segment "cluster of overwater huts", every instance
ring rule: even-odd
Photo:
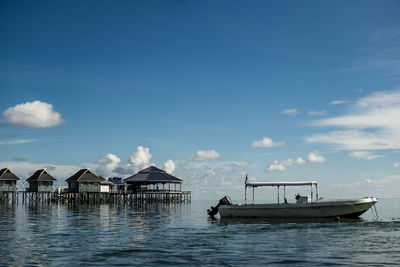
[[[181,191],[182,180],[158,168],[152,166],[140,171],[136,174],[124,179],[120,177],[113,177],[106,179],[93,173],[88,169],[82,169],[64,181],[68,184],[67,192],[73,193],[88,192],[120,192],[133,193],[152,190],[159,191],[163,190],[174,191]],[[30,184],[25,190],[29,192],[54,192],[53,182],[58,181],[44,169],[39,169],[33,173],[30,177],[25,180]],[[17,183],[20,179],[8,168],[4,168],[0,170],[0,192],[17,192]]]

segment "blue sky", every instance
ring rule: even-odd
[[[383,197],[396,196],[400,189],[400,129],[399,124],[400,102],[400,5],[398,1],[118,1],[1,1],[0,6],[0,91],[2,96],[0,103],[0,167],[9,167],[24,180],[38,168],[46,167],[61,182],[82,167],[90,167],[96,174],[126,176],[152,163],[184,179],[186,188],[194,191],[194,198],[212,198],[227,193],[237,199],[242,199],[244,176],[246,172],[253,181],[274,181],[318,180],[325,195],[349,197],[368,194]]]

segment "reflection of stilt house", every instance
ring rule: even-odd
[[[181,188],[182,180],[174,176],[169,174],[163,170],[157,168],[153,166],[140,171],[136,174],[125,179],[124,181],[128,186],[128,193],[132,193],[154,191],[162,191],[177,192],[181,192]],[[176,186],[179,185],[179,188]]]
[[[16,192],[16,183],[19,179],[20,180],[17,176],[13,174],[9,168],[4,168],[0,170],[0,192]]]
[[[83,192],[100,192],[101,190],[100,184],[104,181],[95,175],[88,169],[82,169],[66,180],[67,184],[68,182],[68,192],[74,193]]]
[[[33,175],[25,181],[29,182],[29,186],[28,191],[31,192],[52,192],[53,190],[53,182],[57,180],[56,179],[50,175],[49,175],[45,169],[41,169],[36,171]]]

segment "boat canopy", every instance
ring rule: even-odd
[[[271,186],[308,186],[317,185],[317,182],[315,181],[303,181],[301,182],[250,182],[246,183],[246,188],[247,186],[252,187]]]
[[[316,181],[301,181],[299,182],[249,182],[245,184],[245,205],[247,202],[247,187],[252,187],[253,195],[253,205],[254,203],[254,189],[258,187],[269,186],[276,186],[277,188],[277,195],[278,205],[280,202],[279,195],[279,191],[280,187],[284,187],[284,199],[286,199],[286,186],[311,186],[311,202],[313,198],[313,186],[315,186],[316,196],[316,200],[318,200],[318,186]]]

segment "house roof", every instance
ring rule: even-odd
[[[163,170],[160,169],[153,166],[152,166],[140,171],[136,174],[125,179],[124,181],[128,183],[182,183],[183,180],[180,179],[174,176],[169,174]]]
[[[45,169],[38,169],[33,175],[29,177],[26,181],[30,182],[35,181],[56,181],[56,179],[50,175],[49,175]]]
[[[66,182],[71,182],[75,181],[82,182],[102,182],[102,179],[95,175],[88,169],[82,169],[80,170],[72,176],[67,179]]]
[[[21,179],[19,178],[14,174],[13,174],[9,168],[4,168],[0,170],[0,180],[8,180],[17,181]]]

